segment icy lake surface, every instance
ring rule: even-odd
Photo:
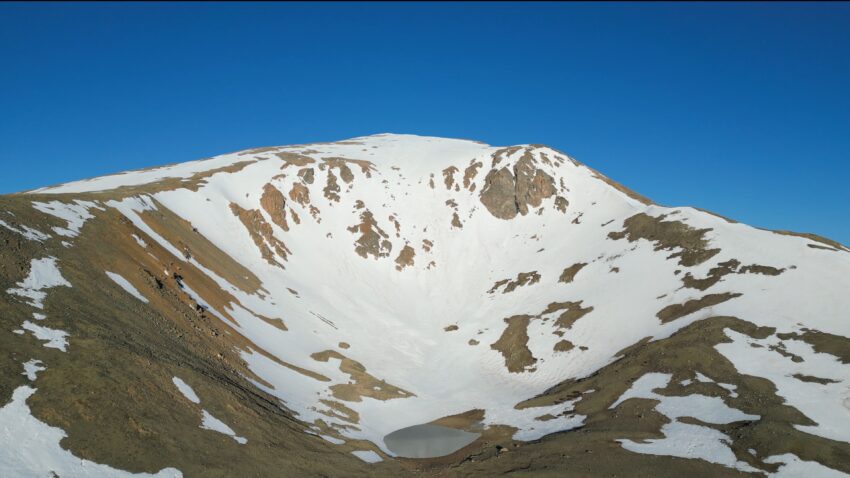
[[[389,434],[384,437],[384,442],[389,450],[401,457],[410,458],[428,458],[444,456],[460,449],[476,440],[481,434],[473,433],[437,425],[423,424],[400,429]]]

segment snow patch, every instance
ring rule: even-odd
[[[52,201],[47,203],[35,202],[32,203],[33,208],[39,211],[62,219],[67,222],[67,228],[53,227],[53,231],[60,235],[68,237],[77,237],[86,220],[94,217],[88,211],[90,208],[103,209],[95,203],[90,201],[75,200],[73,203],[65,203],[58,201]]]
[[[359,450],[357,451],[353,451],[350,453],[363,461],[371,464],[383,461],[381,456],[375,452],[370,450],[366,451]]]
[[[247,443],[247,439],[237,435],[227,424],[216,418],[204,409],[202,412],[202,422],[199,428],[218,432],[229,436],[234,439],[237,443],[242,444]],[[181,379],[175,376],[171,380],[180,393],[191,402],[197,404],[201,403],[200,399],[191,386]]]
[[[646,440],[646,443],[640,443],[629,440],[618,440],[624,449],[636,453],[669,456],[703,460],[748,472],[756,472],[760,471],[745,463],[738,460],[726,443],[730,443],[730,437],[716,430],[710,428],[673,421],[663,426],[661,430],[666,438],[655,440]]]
[[[747,414],[727,406],[720,398],[701,395],[675,396],[665,396],[654,392],[655,389],[666,388],[672,375],[661,373],[648,373],[638,379],[610,408],[613,408],[629,398],[646,398],[660,401],[654,408],[672,421],[663,425],[661,429],[664,438],[646,440],[642,443],[629,440],[617,440],[627,450],[638,453],[699,459],[748,472],[759,471],[744,462],[738,460],[728,445],[731,441],[729,437],[721,432],[707,427],[683,423],[677,420],[682,417],[692,417],[707,423],[722,424],[745,420],[758,420],[760,416]],[[707,377],[697,372],[697,380],[702,381],[711,381]]]
[[[247,439],[236,435],[234,431],[230,427],[220,420],[211,415],[207,410],[202,410],[203,417],[201,427],[203,429],[214,431],[227,435],[234,439],[237,443],[242,444],[247,443]]]
[[[68,435],[59,428],[49,426],[32,416],[26,400],[35,393],[36,389],[28,386],[21,386],[14,390],[11,401],[0,409],[0,476],[7,477],[51,476],[97,478],[145,477],[160,478],[181,478],[183,473],[173,468],[166,468],[155,474],[141,473],[137,474],[127,472],[77,457],[60,446],[59,442]]]
[[[35,337],[39,340],[46,341],[43,347],[50,348],[56,348],[66,353],[68,343],[67,339],[68,333],[57,329],[53,329],[35,324],[27,320],[22,325],[23,328],[32,332]]]
[[[771,477],[778,478],[819,477],[817,478],[846,478],[848,475],[822,465],[816,462],[802,460],[798,457],[790,453],[780,455],[776,455],[766,458],[763,462],[770,463],[784,463]]]
[[[800,363],[769,349],[780,344],[780,340],[775,336],[758,340],[729,329],[724,329],[725,334],[733,341],[714,346],[718,351],[731,361],[740,374],[756,376],[770,380],[776,387],[778,396],[818,424],[810,426],[794,425],[801,431],[833,440],[850,442],[850,414],[841,412],[850,387],[850,366],[843,364],[836,356],[817,352],[807,343],[796,340],[781,341],[788,352],[803,359]],[[794,377],[795,374],[829,379],[831,383],[819,383],[805,382]]]
[[[196,404],[200,404],[200,399],[191,387],[185,382],[181,379],[177,377],[173,377],[172,381],[182,395],[190,401]]]
[[[133,239],[142,247],[146,249],[147,245],[145,241],[135,234],[132,234]]]
[[[106,272],[107,276],[118,285],[128,293],[144,303],[149,303],[148,299],[143,296],[132,284],[119,274],[107,271]]]
[[[29,240],[33,240],[41,242],[52,237],[26,225],[21,225],[22,229],[17,228],[9,224],[2,220],[0,220],[0,226],[4,227],[12,231],[22,235],[25,238]]]
[[[325,435],[316,435],[318,436],[326,441],[336,445],[340,445],[345,443],[345,441],[331,436]]]
[[[26,376],[30,381],[35,381],[37,377],[37,373],[46,369],[42,364],[41,360],[32,359],[23,364],[24,370],[22,374]]]
[[[47,257],[45,258],[32,260],[29,274],[24,280],[16,284],[18,288],[7,289],[7,293],[30,299],[29,304],[35,308],[43,309],[43,302],[46,297],[45,289],[61,286],[71,287],[71,284],[63,278],[56,264],[57,259],[53,257]]]

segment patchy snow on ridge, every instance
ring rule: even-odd
[[[50,236],[35,229],[25,225],[21,225],[21,229],[11,225],[0,219],[0,226],[22,235],[25,238],[29,240],[34,240],[40,242],[50,238]]]
[[[109,190],[125,186],[134,186],[151,183],[169,178],[188,178],[195,174],[226,166],[245,158],[235,153],[222,155],[207,159],[187,162],[144,170],[130,171],[112,175],[98,177],[29,191],[29,193],[50,194],[82,193]]]
[[[47,203],[37,202],[32,203],[33,207],[39,211],[57,217],[66,221],[68,225],[67,228],[53,227],[53,231],[62,236],[71,237],[76,237],[79,233],[86,220],[90,219],[94,216],[89,212],[89,208],[103,209],[95,203],[90,201],[75,200],[73,203],[64,203],[60,201],[51,201]]]

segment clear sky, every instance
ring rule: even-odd
[[[850,244],[850,3],[632,4],[605,3],[385,4],[1,4],[0,14],[0,194],[135,168],[191,160],[250,147],[332,140],[383,132],[407,133],[477,139],[491,144],[544,143],[563,151],[662,204],[698,206],[761,227],[813,232]]]

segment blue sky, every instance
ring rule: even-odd
[[[0,129],[1,193],[148,166],[189,160],[250,147],[330,140],[386,132],[472,138],[493,144],[544,143],[565,152],[662,204],[698,206],[761,227],[813,232],[850,244],[850,3],[630,4],[605,3],[387,4],[1,4],[0,9]]]

